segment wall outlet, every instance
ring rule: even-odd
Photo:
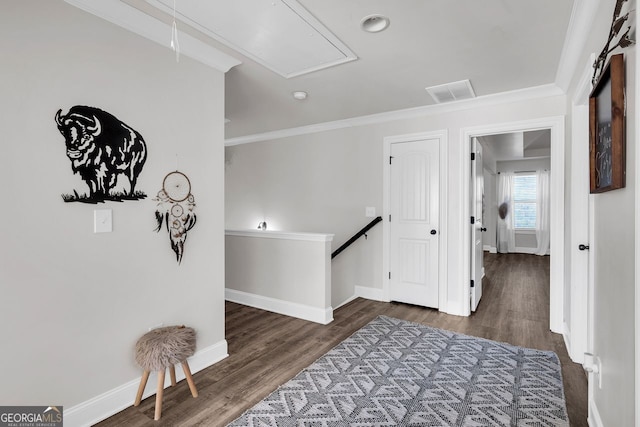
[[[365,209],[365,213],[366,217],[370,218],[374,218],[376,215],[376,211],[375,207],[366,207]]]

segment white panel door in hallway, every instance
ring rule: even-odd
[[[427,139],[415,141],[391,143],[390,190],[390,284],[389,291],[391,300],[429,307],[438,308],[439,220],[439,139]]]
[[[484,185],[483,166],[482,147],[475,137],[472,140],[472,153],[475,153],[471,161],[471,174],[470,195],[471,217],[473,217],[473,221],[471,221],[471,239],[472,243],[471,254],[471,310],[476,311],[478,305],[482,294],[483,260],[483,239],[482,232],[487,229],[483,226],[484,220]]]

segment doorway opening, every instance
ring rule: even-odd
[[[552,117],[536,120],[498,124],[472,128],[464,128],[461,133],[463,146],[461,153],[461,165],[468,165],[471,158],[472,148],[474,138],[487,138],[493,135],[501,135],[544,131],[549,133],[550,156],[549,165],[552,172],[550,176],[550,244],[551,248],[550,267],[550,329],[554,332],[561,333],[563,314],[564,236],[563,228],[564,218],[564,117]],[[471,227],[464,227],[460,256],[463,261],[463,283],[460,284],[463,294],[468,296],[464,301],[464,305],[460,311],[465,315],[469,315],[471,311],[471,295],[470,288],[472,259],[471,258],[472,236]],[[460,224],[469,224],[469,216],[472,211],[471,200],[472,189],[471,178],[471,167],[461,167],[461,182],[463,187],[461,204],[462,206]]]
[[[544,255],[549,254],[549,177],[551,166],[550,128],[532,131],[487,135],[472,138],[471,143],[472,158],[471,163],[470,203],[472,252],[471,257],[471,310],[475,312],[483,292],[484,262],[484,253],[515,254],[513,253]]]

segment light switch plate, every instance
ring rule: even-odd
[[[112,209],[95,209],[94,212],[94,233],[99,233],[112,232]]]
[[[372,218],[376,216],[376,211],[375,207],[366,207],[365,212],[366,217]]]

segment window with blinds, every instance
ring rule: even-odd
[[[537,196],[537,178],[535,174],[519,174],[514,177],[513,186],[514,208],[514,228],[522,230],[535,230],[536,226]]]

